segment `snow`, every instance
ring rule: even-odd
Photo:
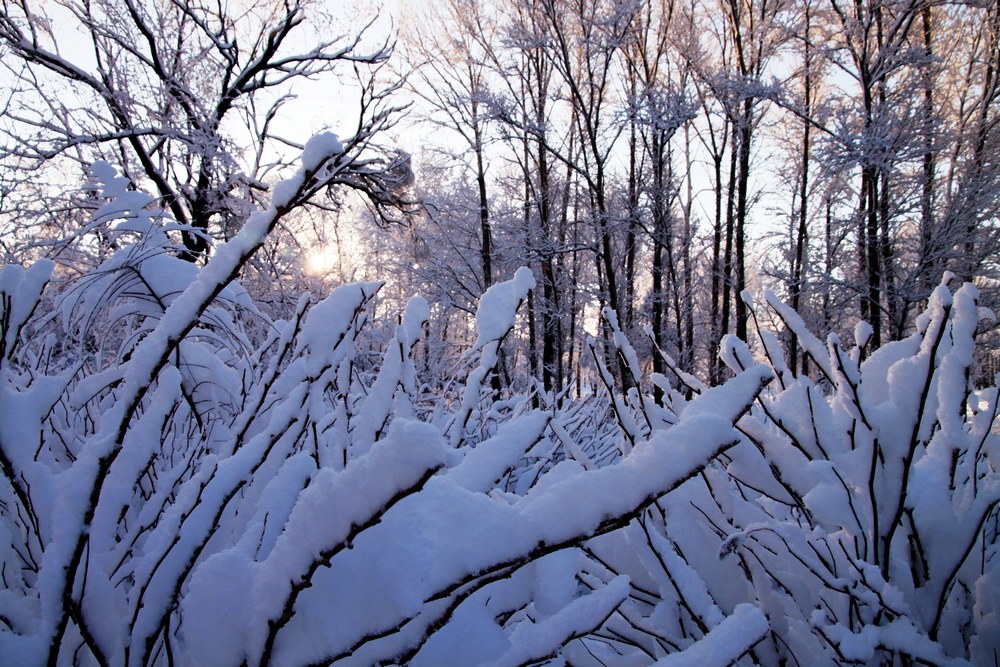
[[[878,649],[887,649],[900,651],[913,658],[943,667],[971,667],[972,663],[964,659],[952,657],[945,654],[940,645],[930,639],[916,628],[912,622],[906,619],[899,619],[882,626],[867,625],[860,632],[854,633],[844,626],[836,625],[824,627],[824,631],[836,644],[846,659],[862,662],[871,660]]]
[[[764,637],[769,628],[767,619],[760,610],[750,604],[741,604],[736,607],[731,615],[710,630],[707,635],[682,651],[667,656],[654,663],[654,667],[725,667],[732,664]]]
[[[855,326],[854,330],[855,344],[860,348],[866,347],[871,339],[874,333],[872,325],[865,321],[859,321]]]
[[[627,577],[621,576],[614,579],[602,588],[594,592],[574,599],[558,612],[538,623],[520,624],[511,638],[513,646],[496,660],[488,663],[489,667],[517,667],[549,656],[568,640],[598,626],[626,597],[629,591],[629,581]]]
[[[517,309],[528,293],[536,285],[530,269],[521,266],[510,280],[493,285],[482,295],[476,317],[478,332],[477,340],[472,349],[480,351],[479,365],[469,374],[463,394],[461,407],[452,419],[449,429],[452,447],[458,447],[465,437],[465,427],[479,399],[484,382],[497,365],[500,343],[514,325]]]
[[[317,376],[326,368],[333,366],[345,352],[348,345],[349,331],[341,328],[346,324],[352,323],[354,318],[377,293],[382,286],[381,282],[369,282],[344,285],[338,287],[327,297],[310,309],[298,338],[299,345],[310,352],[306,365],[306,373],[313,377]]]
[[[4,305],[3,317],[5,321],[0,342],[0,368],[18,344],[24,326],[35,309],[44,288],[51,276],[55,265],[52,260],[44,259],[34,263],[26,269],[16,265],[7,265],[0,269],[0,292]]]
[[[301,158],[302,168],[306,172],[315,171],[327,158],[343,153],[344,148],[337,135],[331,132],[323,132],[312,137],[308,140],[303,150]]]
[[[784,323],[796,336],[801,347],[817,364],[828,378],[834,378],[834,373],[829,363],[829,357],[826,347],[821,340],[809,331],[800,315],[781,301],[775,293],[769,290],[764,293],[768,304],[781,319]]]
[[[526,267],[521,267],[515,273],[511,280],[495,284],[482,295],[476,315],[476,323],[478,331],[478,337],[474,347],[479,348],[491,341],[500,340],[514,324],[514,317],[518,304],[526,297],[528,290],[535,288],[535,280],[530,270]]]
[[[401,323],[397,328],[395,336],[387,344],[378,375],[351,426],[353,438],[351,450],[354,456],[365,453],[378,438],[393,414],[405,417],[413,410],[409,396],[415,392],[414,381],[415,370],[411,355],[412,349],[418,340],[429,317],[429,307],[425,299],[414,297],[408,304]]]
[[[449,471],[448,477],[459,486],[470,491],[488,491],[503,474],[514,467],[522,456],[540,439],[549,422],[550,416],[543,412],[537,411],[528,414],[516,421],[505,423],[494,437],[481,442],[467,453],[459,464]]]
[[[595,470],[562,476],[552,484],[544,485],[511,506],[465,490],[447,476],[432,478],[421,493],[405,499],[354,541],[352,550],[340,554],[337,567],[319,573],[315,584],[306,595],[312,604],[321,605],[323,618],[336,619],[350,613],[352,626],[322,622],[322,645],[307,651],[295,642],[306,629],[298,625],[279,643],[280,655],[289,656],[295,647],[307,661],[345,650],[365,635],[382,633],[410,614],[418,613],[422,602],[447,583],[475,573],[485,573],[539,547],[555,548],[598,530],[608,518],[631,512],[684,480],[718,450],[737,439],[727,419],[697,413],[672,429],[659,433],[620,463]],[[760,387],[760,372],[753,372],[753,381],[720,388],[712,398],[727,412],[737,412]],[[309,593],[318,588],[329,592],[322,600]],[[377,590],[370,586],[373,578],[380,582]],[[308,631],[316,639],[319,627]]]
[[[295,197],[300,193],[306,183],[304,173],[300,172],[296,175],[278,183],[273,187],[271,204],[274,209],[284,208],[290,205]]]
[[[323,164],[330,159],[344,152],[344,147],[337,135],[331,132],[324,132],[313,136],[306,144],[301,155],[301,167],[297,173],[291,177],[275,184],[272,191],[271,209],[285,209],[293,205],[295,199],[305,190],[307,185],[317,186],[322,183],[322,179],[331,177],[336,174],[340,165],[333,164],[321,176],[316,173]]]

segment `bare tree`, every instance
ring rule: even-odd
[[[286,3],[252,2],[237,11],[226,5],[198,0],[163,3],[143,1],[80,0],[36,5],[18,0],[4,0],[0,24],[0,47],[6,51],[2,69],[13,83],[0,128],[0,158],[7,167],[38,170],[74,167],[80,175],[98,158],[119,166],[124,176],[154,192],[173,218],[184,227],[182,256],[192,262],[208,254],[212,236],[230,237],[242,227],[252,203],[266,200],[267,180],[289,165],[283,150],[297,143],[275,132],[276,119],[294,97],[296,84],[330,75],[341,65],[352,66],[369,104],[375,91],[373,71],[390,55],[389,43],[366,37],[371,21],[354,31],[329,36],[332,25],[316,25],[321,8],[310,0],[294,0]],[[45,215],[26,195],[3,201],[6,214],[23,217],[29,212]],[[404,159],[384,153],[382,173],[406,171]],[[363,121],[353,128],[360,142],[371,143]],[[389,191],[359,181],[377,200]]]
[[[481,45],[493,42],[492,30],[478,0],[450,0],[433,13],[429,13],[424,25],[444,23],[455,28],[447,38],[417,27],[406,44],[414,69],[411,90],[431,109],[430,121],[456,132],[470,151],[479,201],[478,216],[480,220],[482,289],[488,289],[493,284],[493,238],[487,189],[487,160],[485,155],[488,125],[490,119],[487,58],[480,51]]]
[[[893,242],[890,236],[890,176],[894,166],[901,159],[911,128],[904,122],[907,94],[899,94],[899,79],[921,56],[906,47],[911,31],[923,5],[922,0],[904,0],[897,2],[859,2],[848,5],[837,0],[830,0],[835,21],[828,26],[840,46],[832,54],[832,62],[853,79],[858,93],[848,107],[844,132],[840,133],[839,140],[851,160],[860,167],[861,177],[857,215],[858,260],[862,268],[861,295],[861,317],[873,325],[873,342],[877,347],[883,339],[883,310],[891,311],[894,306],[895,287],[889,270],[893,254]],[[891,321],[893,312],[887,312]]]
[[[668,318],[673,315],[673,341],[682,368],[690,371],[693,358],[693,307],[690,303],[691,253],[690,214],[677,215],[681,177],[675,173],[672,141],[676,132],[694,117],[694,106],[689,97],[690,65],[680,59],[680,65],[674,65],[672,50],[674,23],[683,21],[678,3],[660,0],[645,2],[634,23],[634,36],[625,51],[629,75],[631,136],[630,142],[629,191],[633,218],[640,218],[639,206],[640,194],[646,200],[642,210],[649,212],[641,222],[647,232],[651,246],[651,290],[649,301],[654,341],[661,350],[668,350]],[[653,355],[653,370],[659,373],[666,372],[662,356]],[[635,243],[627,243],[630,270],[634,265]],[[662,400],[662,392],[657,390],[657,399]],[[641,161],[634,155],[641,151]]]

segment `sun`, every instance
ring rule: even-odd
[[[307,254],[305,258],[304,269],[307,274],[314,276],[324,276],[333,270],[337,265],[339,256],[336,246],[327,244],[314,247]]]

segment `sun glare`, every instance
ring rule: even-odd
[[[336,246],[330,245],[322,245],[314,248],[307,254],[305,261],[305,272],[310,275],[315,276],[324,276],[336,267],[338,258]]]

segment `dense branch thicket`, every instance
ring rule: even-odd
[[[284,208],[262,211],[201,270],[176,257],[169,239],[173,221],[103,165],[92,174],[109,201],[99,211],[103,231],[121,244],[117,254],[57,294],[46,288],[54,264],[10,265],[0,275],[0,465],[4,471],[0,500],[0,654],[21,664],[426,664],[652,664],[661,659],[704,665],[908,663],[991,664],[998,649],[998,555],[997,389],[971,390],[974,337],[982,316],[973,285],[937,288],[913,335],[861,358],[871,328],[858,326],[856,347],[813,337],[797,314],[772,296],[767,306],[797,335],[819,372],[816,382],[789,369],[776,336],[760,329],[761,359],[735,337],[725,339],[721,355],[736,376],[710,389],[663,356],[672,376],[645,374],[613,311],[604,312],[611,346],[632,380],[623,394],[593,340],[589,346],[607,393],[533,407],[532,394],[497,393],[490,380],[520,307],[536,284],[527,268],[488,289],[478,305],[475,343],[464,355],[462,382],[430,396],[420,366],[430,305],[414,296],[384,346],[372,345],[373,308],[381,283],[344,284],[314,305],[306,294],[288,320],[269,320],[232,278]],[[298,177],[276,188],[277,197],[299,202],[320,173],[332,178],[343,146],[328,134],[310,142]]]

